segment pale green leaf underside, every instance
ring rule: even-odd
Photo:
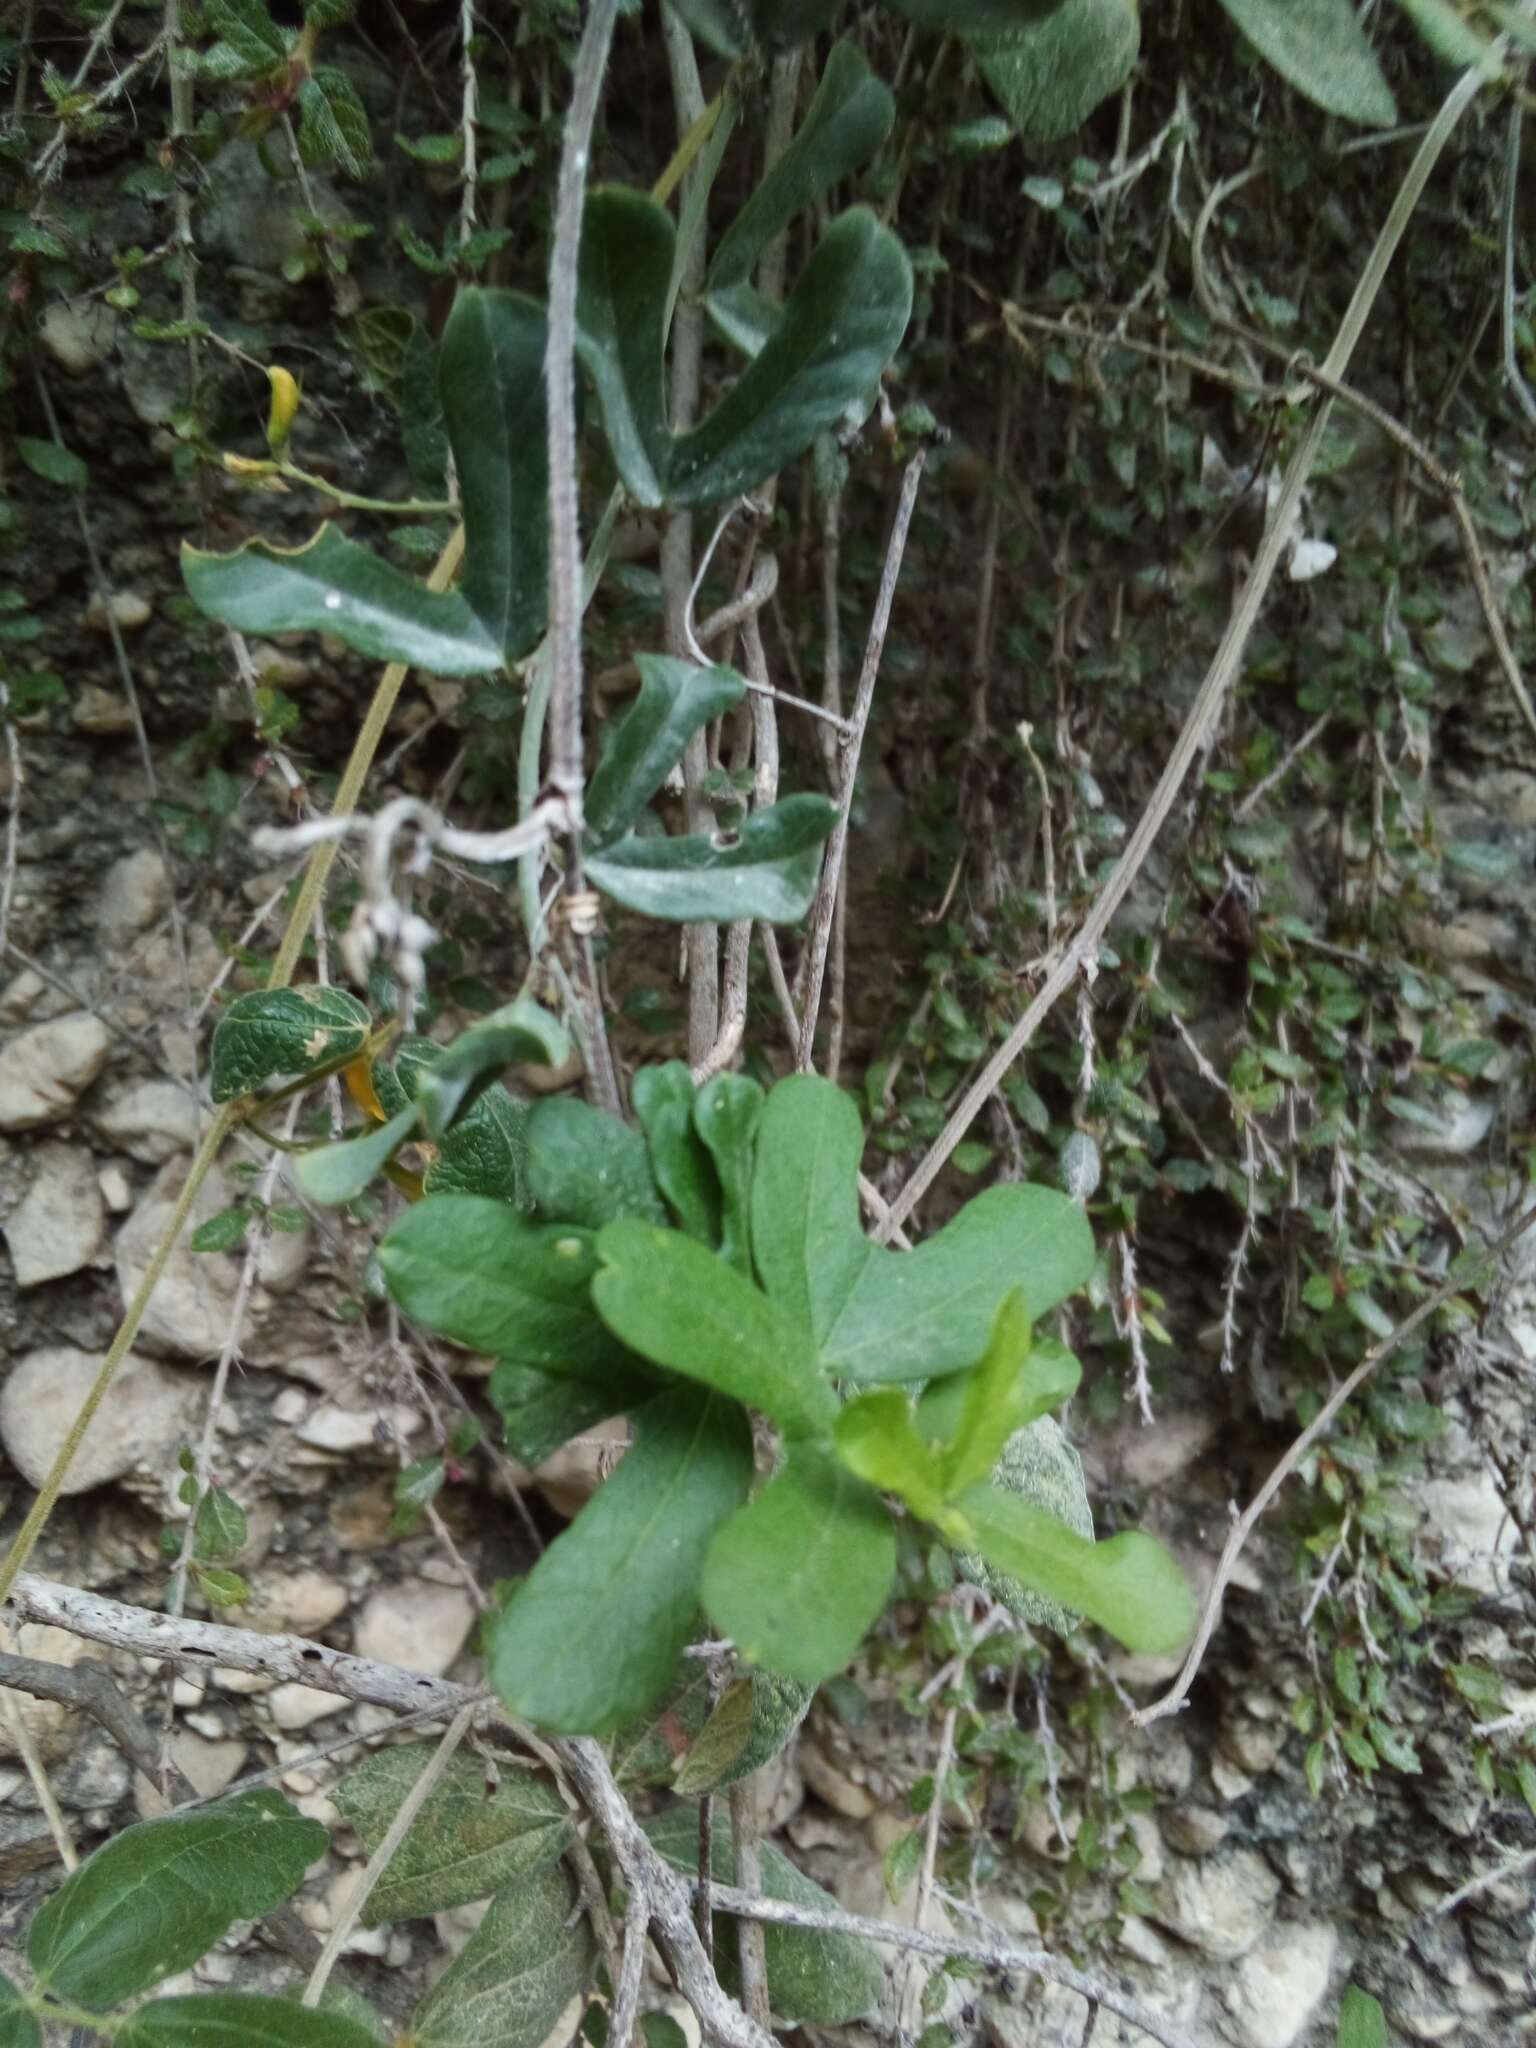
[[[1137,60],[1140,44],[1139,14],[1134,0],[1066,0],[1042,19],[1014,31],[974,35],[969,42],[980,72],[1022,137],[1036,143],[1050,142],[1074,131],[1100,103],[1124,84]]]
[[[423,1999],[412,2019],[411,2034],[419,2048],[539,2048],[590,1977],[594,1958],[593,1941],[586,1914],[575,1912],[575,1888],[563,1865],[553,1865],[512,1882],[496,1898],[468,1943]]]
[[[1361,26],[1352,0],[1220,0],[1227,14],[1263,57],[1296,90],[1322,109],[1367,126],[1391,126],[1398,118],[1396,105],[1365,30]]]

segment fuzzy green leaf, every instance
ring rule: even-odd
[[[745,1075],[724,1073],[714,1077],[699,1091],[693,1106],[693,1127],[711,1155],[721,1193],[720,1257],[750,1279],[750,1195],[755,1131],[765,1098],[763,1087]]]
[[[284,989],[258,991],[238,998],[224,1013],[215,1030],[212,1047],[211,1097],[217,1103],[252,1093],[263,1082],[280,1077],[298,1076],[340,1064],[363,1048],[372,1023],[365,1005],[343,990],[306,984]]]
[[[748,1660],[812,1686],[844,1669],[885,1604],[895,1572],[895,1531],[890,1515],[870,1488],[817,1444],[791,1443],[782,1470],[716,1536],[705,1565],[702,1596],[711,1619]]]
[[[550,1222],[569,1221],[594,1230],[621,1216],[636,1216],[648,1222],[664,1223],[667,1216],[652,1176],[649,1151],[642,1135],[607,1114],[573,1098],[551,1097],[535,1103],[528,1113],[529,1189],[535,1212]]]
[[[631,1349],[659,1364],[766,1413],[789,1435],[814,1435],[830,1429],[838,1404],[831,1386],[819,1371],[806,1337],[759,1289],[694,1240],[678,1232],[622,1220],[606,1227],[596,1241],[602,1266],[592,1285],[592,1301],[606,1324]]]
[[[545,1552],[503,1613],[490,1625],[488,1667],[491,1683],[513,1714],[560,1732],[598,1733],[618,1727],[653,1704],[671,1682],[697,1619],[700,1568],[709,1538],[746,1496],[752,1477],[751,1427],[738,1407],[689,1388],[676,1388],[637,1409],[635,1443],[574,1522]]]
[[[976,1552],[990,1565],[1069,1610],[1091,1619],[1132,1651],[1164,1653],[1180,1648],[1191,1635],[1197,1617],[1191,1591],[1182,1573],[1162,1546],[1140,1532],[1124,1532],[1098,1545],[1069,1529],[1052,1515],[989,1483],[972,1487],[946,1515],[945,1532],[957,1549]]]
[[[1398,120],[1397,108],[1370,41],[1350,0],[1219,0],[1229,17],[1265,60],[1303,96],[1326,111],[1368,126],[1390,126]]]
[[[135,2012],[124,2029],[113,2036],[120,2048],[378,2048],[379,2035],[338,2011],[305,2008],[294,1999],[214,1990],[154,2001]]]
[[[733,670],[720,666],[702,669],[692,662],[674,657],[643,653],[636,657],[642,683],[637,698],[611,733],[601,760],[588,786],[585,801],[586,826],[595,844],[614,839],[626,832],[663,784],[695,732],[742,701],[746,685]]]
[[[439,1142],[480,1083],[515,1061],[561,1066],[570,1056],[570,1038],[558,1021],[531,998],[522,995],[461,1034],[418,1078],[415,1098],[421,1113],[422,1128],[429,1139]]]
[[[778,2021],[818,2027],[842,2026],[869,2014],[885,1990],[885,1970],[877,1949],[860,1938],[768,1924],[763,1928],[770,2008]],[[835,1899],[797,1869],[772,1842],[759,1845],[762,1896],[822,1912],[838,1909]],[[646,1823],[646,1832],[658,1851],[675,1868],[692,1876],[698,1872],[699,1824],[695,1808],[676,1808]],[[737,1882],[734,1846],[727,1817],[717,1810],[712,1833],[710,1866],[713,1879],[722,1885]],[[740,1985],[735,1924],[726,1915],[716,1914],[715,1960],[723,1984],[733,1991]]]
[[[724,1788],[756,1772],[787,1746],[805,1719],[815,1696],[815,1687],[774,1671],[759,1670],[731,1684],[684,1754],[673,1777],[673,1788],[686,1797]],[[748,1711],[742,1714],[742,1698],[748,1702]]]
[[[1010,1438],[992,1474],[995,1486],[1045,1513],[1091,1542],[1095,1528],[1079,1455],[1053,1417],[1044,1414]],[[1034,1626],[1051,1628],[1065,1636],[1077,1625],[1075,1613],[976,1555],[960,1551],[954,1560],[962,1577],[981,1586],[1013,1614]],[[923,1423],[926,1398],[919,1410],[919,1425]]]
[[[1387,2048],[1388,2034],[1383,2007],[1377,1999],[1356,1985],[1349,1984],[1340,1997],[1336,2048]]]
[[[261,1788],[195,1814],[145,1821],[128,1827],[92,1855],[39,1909],[30,1927],[26,1955],[39,1985],[63,2000],[96,2011],[118,2004],[194,1963],[237,1920],[256,1919],[287,1899],[327,1844],[323,1826],[299,1816],[278,1792]]]
[[[364,104],[346,73],[333,66],[319,65],[299,87],[298,100],[300,114],[299,149],[306,162],[332,165],[349,179],[364,179],[373,162],[372,134]]]
[[[571,1819],[562,1797],[541,1776],[504,1762],[499,1782],[488,1786],[484,1764],[463,1752],[455,1755],[400,1843],[364,1912],[366,1926],[428,1915],[479,1899],[559,1858],[571,1839]],[[436,1751],[436,1741],[426,1741],[376,1751],[342,1779],[331,1794],[343,1815],[356,1830],[368,1855],[375,1853],[401,1805]]]
[[[676,922],[759,920],[775,923],[795,923],[809,908],[820,872],[822,846],[836,819],[835,807],[820,795],[801,793],[748,816],[736,832],[668,838],[631,834],[587,858],[586,875],[598,889],[623,905],[650,916]]]
[[[595,1947],[586,1914],[576,1911],[576,1889],[563,1865],[555,1864],[512,1882],[497,1897],[464,1948],[433,1985],[411,2019],[410,2035],[419,2048],[536,2048],[549,2037],[567,2007],[590,1981]]]
[[[973,35],[969,44],[982,76],[1020,133],[1027,141],[1041,143],[1055,140],[1076,130],[1100,103],[1124,84],[1138,58],[1140,43],[1139,13],[1134,0],[1065,0],[1050,13],[1016,30]]]
[[[377,1257],[392,1297],[416,1320],[467,1348],[544,1370],[602,1382],[610,1372],[628,1373],[630,1358],[593,1309],[589,1296],[597,1261],[592,1235],[568,1225],[535,1225],[505,1203],[481,1195],[433,1194],[400,1217],[381,1243]]]
[[[340,1206],[359,1197],[386,1165],[393,1152],[415,1131],[420,1116],[415,1105],[411,1104],[383,1125],[369,1127],[362,1135],[304,1152],[297,1161],[296,1174],[300,1186],[311,1200],[322,1206]]]
[[[503,666],[504,651],[461,593],[432,591],[326,523],[310,541],[297,549],[281,549],[256,539],[229,554],[212,553],[183,545],[182,574],[192,600],[208,615],[243,632],[262,633],[304,630],[333,632],[356,652],[378,661],[401,661],[447,676],[489,673]]]
[[[287,53],[284,36],[272,19],[263,0],[205,0],[204,13],[209,29],[219,38],[230,45],[252,69],[270,69],[284,61]]]
[[[531,1204],[528,1183],[528,1106],[497,1083],[481,1091],[467,1111],[460,1114],[445,1134],[422,1179],[425,1193],[481,1194],[526,1210]]]
[[[825,1372],[865,1382],[927,1379],[974,1365],[986,1350],[999,1300],[1013,1286],[1020,1290],[1031,1322],[1037,1320],[1087,1281],[1094,1263],[1093,1237],[1080,1209],[1062,1193],[1031,1184],[995,1186],[970,1201],[952,1222],[911,1253],[872,1246],[861,1230],[856,1185],[864,1137],[857,1109],[844,1093],[818,1077],[798,1076],[780,1082],[769,1095],[758,1130],[752,1203],[754,1257],[768,1294],[811,1332]]]
[[[693,1124],[695,1088],[688,1066],[679,1060],[640,1068],[630,1088],[634,1111],[646,1135],[655,1180],[683,1231],[711,1247],[719,1242],[721,1192],[708,1151]]]

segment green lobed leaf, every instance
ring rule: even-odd
[[[428,1915],[482,1898],[560,1858],[572,1838],[571,1817],[562,1797],[546,1780],[519,1766],[502,1764],[499,1783],[488,1787],[485,1767],[475,1756],[456,1753],[400,1843],[364,1911],[365,1926]],[[372,1857],[400,1807],[435,1754],[436,1740],[378,1750],[345,1776],[330,1795]]]
[[[43,2048],[43,2037],[40,2025],[25,2005],[20,1988],[0,1972],[0,2039],[7,2043],[9,2048]]]
[[[1048,1512],[986,1482],[967,1491],[947,1514],[943,1531],[956,1549],[978,1553],[989,1565],[1075,1613],[1085,1615],[1134,1652],[1164,1653],[1180,1648],[1192,1633],[1197,1613],[1188,1583],[1168,1552],[1142,1532],[1124,1532],[1097,1544],[1069,1529]]]
[[[650,916],[677,922],[759,920],[774,923],[795,923],[809,908],[819,878],[822,846],[836,820],[835,806],[819,795],[802,792],[749,815],[736,831],[666,838],[631,834],[587,858],[586,876],[598,889],[626,907]]]
[[[1219,0],[1229,17],[1264,59],[1303,96],[1326,111],[1367,126],[1390,126],[1398,120],[1396,105],[1370,41],[1350,0]]]
[[[529,298],[501,290],[467,286],[458,292],[438,349],[438,381],[445,424],[460,481],[466,539],[460,591],[508,664],[527,654],[543,634],[547,612],[547,432],[543,365],[547,341],[545,308]]]
[[[739,703],[746,692],[742,678],[726,666],[701,667],[681,658],[641,652],[636,658],[641,680],[637,698],[611,732],[601,760],[588,785],[584,807],[588,832],[596,845],[618,837],[627,831],[663,784],[695,732]]]
[[[550,1222],[569,1221],[594,1230],[623,1215],[661,1224],[667,1215],[652,1176],[649,1152],[644,1137],[617,1119],[574,1098],[550,1097],[534,1104],[528,1114],[529,1190],[535,1212]]]
[[[309,2009],[288,1998],[214,1990],[154,2001],[135,2012],[124,2028],[113,2036],[119,2048],[378,2048],[379,2035],[337,2010]]]
[[[705,308],[721,332],[749,355],[757,354],[779,316],[779,308],[762,299],[750,282],[765,246],[835,185],[875,154],[890,132],[894,117],[894,98],[851,41],[841,38],[830,51],[818,88],[791,142],[749,197],[715,251],[706,280]]]
[[[752,1481],[751,1426],[738,1406],[681,1386],[635,1410],[636,1441],[571,1526],[546,1550],[507,1607],[489,1627],[488,1673],[494,1689],[514,1714],[560,1732],[599,1733],[616,1728],[648,1708],[671,1683],[697,1618],[700,1567],[710,1536],[744,1499]]]
[[[764,1412],[790,1435],[815,1435],[829,1430],[837,1412],[837,1396],[819,1370],[806,1337],[758,1288],[697,1242],[684,1234],[625,1220],[608,1225],[596,1240],[601,1267],[592,1284],[593,1304],[613,1334],[644,1357]]]
[[[528,1185],[528,1106],[497,1083],[485,1088],[447,1130],[422,1178],[426,1194],[466,1193],[489,1196],[523,1210],[532,1206]]]
[[[190,1815],[139,1822],[125,1829],[93,1854],[39,1909],[28,1932],[27,1957],[39,1986],[66,2001],[97,2011],[121,2002],[196,1962],[235,1921],[258,1918],[288,1898],[327,1845],[324,1826],[301,1817],[281,1795],[264,1787]]]
[[[261,634],[302,630],[332,632],[357,653],[378,661],[401,661],[446,676],[486,674],[503,666],[504,652],[461,593],[432,591],[326,523],[310,541],[297,549],[280,549],[259,538],[226,555],[182,546],[182,576],[192,600],[208,615],[241,631]]]
[[[762,1086],[743,1074],[723,1073],[712,1078],[699,1092],[693,1104],[693,1127],[711,1155],[721,1195],[720,1257],[750,1279],[752,1272],[750,1249],[750,1199],[754,1136],[765,1098]]]
[[[766,1924],[764,1936],[769,2002],[774,2017],[781,2022],[828,2027],[845,2025],[872,2012],[885,1990],[885,1968],[875,1947],[858,1937]],[[837,1910],[837,1901],[794,1866],[772,1842],[763,1841],[759,1849],[762,1896],[819,1911]],[[700,1829],[696,1808],[686,1807],[672,1810],[644,1824],[645,1831],[660,1854],[679,1871],[697,1876]],[[725,1914],[716,1914],[714,1954],[722,1984],[734,1992],[740,1986],[735,1923]],[[710,1869],[716,1883],[736,1883],[734,1845],[727,1817],[717,1810],[712,1833]]]
[[[307,984],[289,988],[259,991],[237,998],[222,1015],[214,1033],[211,1055],[211,1094],[215,1103],[249,1094],[267,1080],[310,1073],[321,1068],[334,1067],[362,1049],[372,1024],[367,1008],[344,990]]]
[[[512,1360],[501,1360],[494,1369],[488,1386],[489,1397],[503,1419],[505,1446],[524,1464],[534,1467],[575,1436],[616,1415],[626,1413],[656,1392],[656,1383],[637,1372],[610,1371],[602,1381],[582,1379],[568,1374],[554,1375]]]
[[[706,1560],[702,1589],[706,1610],[719,1630],[733,1639],[744,1658],[812,1686],[844,1669],[884,1608],[895,1573],[895,1532],[891,1517],[872,1488],[816,1443],[790,1443],[780,1472],[716,1535]]]
[[[971,51],[983,78],[1025,140],[1038,143],[1053,141],[1074,131],[1104,99],[1124,85],[1136,62],[1141,42],[1137,0],[1063,0],[1043,18],[1012,31],[977,34],[969,39]]]
[[[554,1864],[511,1883],[493,1899],[485,1918],[415,2010],[409,2033],[418,2048],[536,2048],[549,2038],[565,2010],[588,1984],[596,1955],[587,1915],[578,1911],[575,1887],[563,1865]]]
[[[303,1152],[294,1167],[300,1187],[311,1200],[322,1206],[338,1206],[357,1199],[383,1169],[396,1149],[415,1132],[420,1117],[416,1104],[409,1104],[383,1125],[372,1126],[356,1137]]]
[[[632,1361],[591,1306],[590,1283],[598,1265],[593,1235],[572,1227],[533,1224],[504,1202],[480,1196],[435,1193],[403,1214],[385,1237],[376,1256],[392,1296],[410,1317],[467,1348],[548,1371],[601,1382],[611,1372],[627,1373]]]
[[[997,1186],[974,1198],[946,1227],[911,1253],[872,1246],[861,1230],[856,1185],[864,1138],[857,1108],[844,1093],[820,1077],[795,1075],[771,1090],[758,1128],[752,1201],[754,1257],[767,1292],[794,1320],[809,1327],[826,1373],[866,1382],[929,1379],[974,1365],[986,1349],[999,1299],[1012,1287],[1020,1289],[1032,1322],[1087,1282],[1095,1260],[1092,1233],[1079,1207],[1060,1192],[1031,1184]]]
[[[426,1137],[439,1142],[462,1108],[467,1106],[476,1086],[515,1061],[561,1066],[571,1055],[570,1037],[555,1018],[529,997],[522,996],[490,1014],[459,1036],[419,1076],[414,1093]]]
[[[685,1233],[712,1247],[719,1242],[721,1193],[709,1153],[692,1123],[696,1088],[686,1063],[673,1061],[643,1067],[635,1074],[631,1087],[632,1105],[648,1142],[654,1179]]]

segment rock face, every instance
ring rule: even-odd
[[[115,1094],[92,1118],[95,1129],[116,1148],[143,1164],[162,1165],[180,1152],[194,1148],[199,1122],[198,1104],[191,1093],[168,1080],[147,1080],[129,1085]]]
[[[171,899],[170,879],[159,853],[146,847],[114,863],[105,874],[97,907],[97,927],[104,946],[126,943],[147,928],[168,910]]]
[[[1147,1916],[1211,1959],[1232,1961],[1245,1956],[1271,1927],[1280,1882],[1263,1858],[1251,1850],[1236,1849],[1195,1862],[1176,1859],[1156,1893],[1156,1902]]]
[[[355,1646],[358,1654],[422,1674],[443,1676],[464,1647],[476,1614],[468,1597],[459,1590],[422,1581],[406,1581],[379,1590],[368,1598],[356,1625]]]
[[[100,1020],[85,1012],[75,1012],[24,1031],[0,1052],[0,1131],[23,1131],[62,1121],[105,1066],[111,1046],[111,1036]]]
[[[1500,1492],[1490,1475],[1483,1471],[1460,1476],[1419,1481],[1414,1494],[1425,1515],[1424,1538],[1439,1547],[1443,1564],[1464,1584],[1489,1594],[1501,1591],[1505,1575],[1499,1560],[1517,1547],[1518,1533],[1509,1516]]]
[[[170,1469],[176,1448],[194,1422],[196,1389],[151,1361],[130,1353],[121,1365],[101,1408],[88,1428],[62,1490],[76,1495],[145,1467]],[[30,1352],[14,1366],[0,1391],[0,1442],[13,1465],[32,1486],[40,1486],[96,1378],[102,1357],[70,1347],[51,1347]]]
[[[89,1264],[100,1248],[105,1228],[105,1205],[93,1158],[84,1151],[58,1143],[44,1143],[31,1152],[32,1180],[23,1198],[4,1227],[19,1288],[25,1289],[72,1274]]]
[[[1321,1923],[1284,1924],[1244,1958],[1225,1994],[1236,2032],[1246,2048],[1291,2048],[1302,2036],[1327,1991],[1337,1944],[1336,1929]]]

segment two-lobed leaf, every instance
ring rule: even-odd
[[[836,1394],[817,1366],[806,1333],[780,1311],[762,1291],[691,1237],[631,1220],[607,1225],[596,1242],[601,1268],[592,1284],[592,1302],[610,1330],[632,1350],[662,1366],[760,1410],[791,1436],[813,1436],[830,1430],[838,1409]]]
[[[363,1921],[368,1926],[437,1913],[483,1897],[559,1858],[571,1839],[571,1818],[562,1797],[542,1778],[508,1765],[497,1784],[488,1788],[484,1766],[472,1756],[456,1754],[410,1826],[368,1902]],[[357,1832],[368,1855],[375,1854],[400,1807],[435,1754],[436,1742],[422,1742],[376,1752],[347,1774],[333,1792],[335,1803]]]
[[[258,1918],[287,1899],[328,1843],[323,1826],[300,1816],[279,1793],[261,1788],[201,1812],[133,1824],[94,1853],[39,1909],[28,1933],[27,1956],[39,1986],[65,2001],[96,2011],[123,2002],[198,1960],[237,1920]]]
[[[817,1076],[796,1076],[771,1090],[758,1127],[752,1200],[754,1257],[767,1292],[795,1321],[808,1326],[825,1372],[867,1383],[931,1378],[973,1366],[986,1349],[1000,1296],[1018,1288],[1029,1320],[1035,1321],[1087,1281],[1095,1261],[1092,1233],[1079,1207],[1061,1193],[1031,1184],[994,1187],[972,1200],[947,1227],[909,1254],[870,1245],[860,1229],[856,1183],[864,1136],[857,1110],[847,1095]]]
[[[820,872],[822,846],[836,820],[836,808],[823,796],[801,792],[746,817],[735,831],[664,838],[631,833],[587,857],[586,874],[599,890],[624,906],[653,917],[679,922],[759,920],[774,923],[795,923],[809,908]]]
[[[563,1865],[555,1864],[512,1882],[493,1899],[488,1912],[459,1955],[439,1977],[414,2013],[409,2035],[418,2048],[539,2048],[591,1979],[595,1948],[586,1913],[578,1912],[575,1888]]]
[[[571,1526],[548,1548],[489,1630],[488,1670],[492,1685],[513,1714],[560,1732],[601,1734],[644,1712],[671,1684],[697,1619],[701,1563],[712,1535],[746,1498],[754,1469],[750,1425],[738,1405],[680,1386],[635,1409],[635,1442]]]
[[[248,1094],[269,1079],[302,1075],[337,1065],[360,1050],[368,1037],[372,1018],[364,1005],[345,991],[330,986],[304,985],[260,991],[237,998],[224,1012],[214,1032],[211,1059],[211,1095],[219,1103]]]
[[[705,1607],[716,1628],[732,1638],[747,1661],[812,1686],[844,1669],[884,1607],[895,1574],[895,1525],[874,1491],[817,1443],[790,1443],[781,1471],[716,1535],[706,1562],[702,1588]]]
[[[636,657],[641,680],[637,698],[614,729],[587,789],[584,806],[587,829],[596,845],[626,833],[663,784],[695,732],[739,703],[746,691],[742,678],[726,666],[703,667],[679,658],[643,652]]]

